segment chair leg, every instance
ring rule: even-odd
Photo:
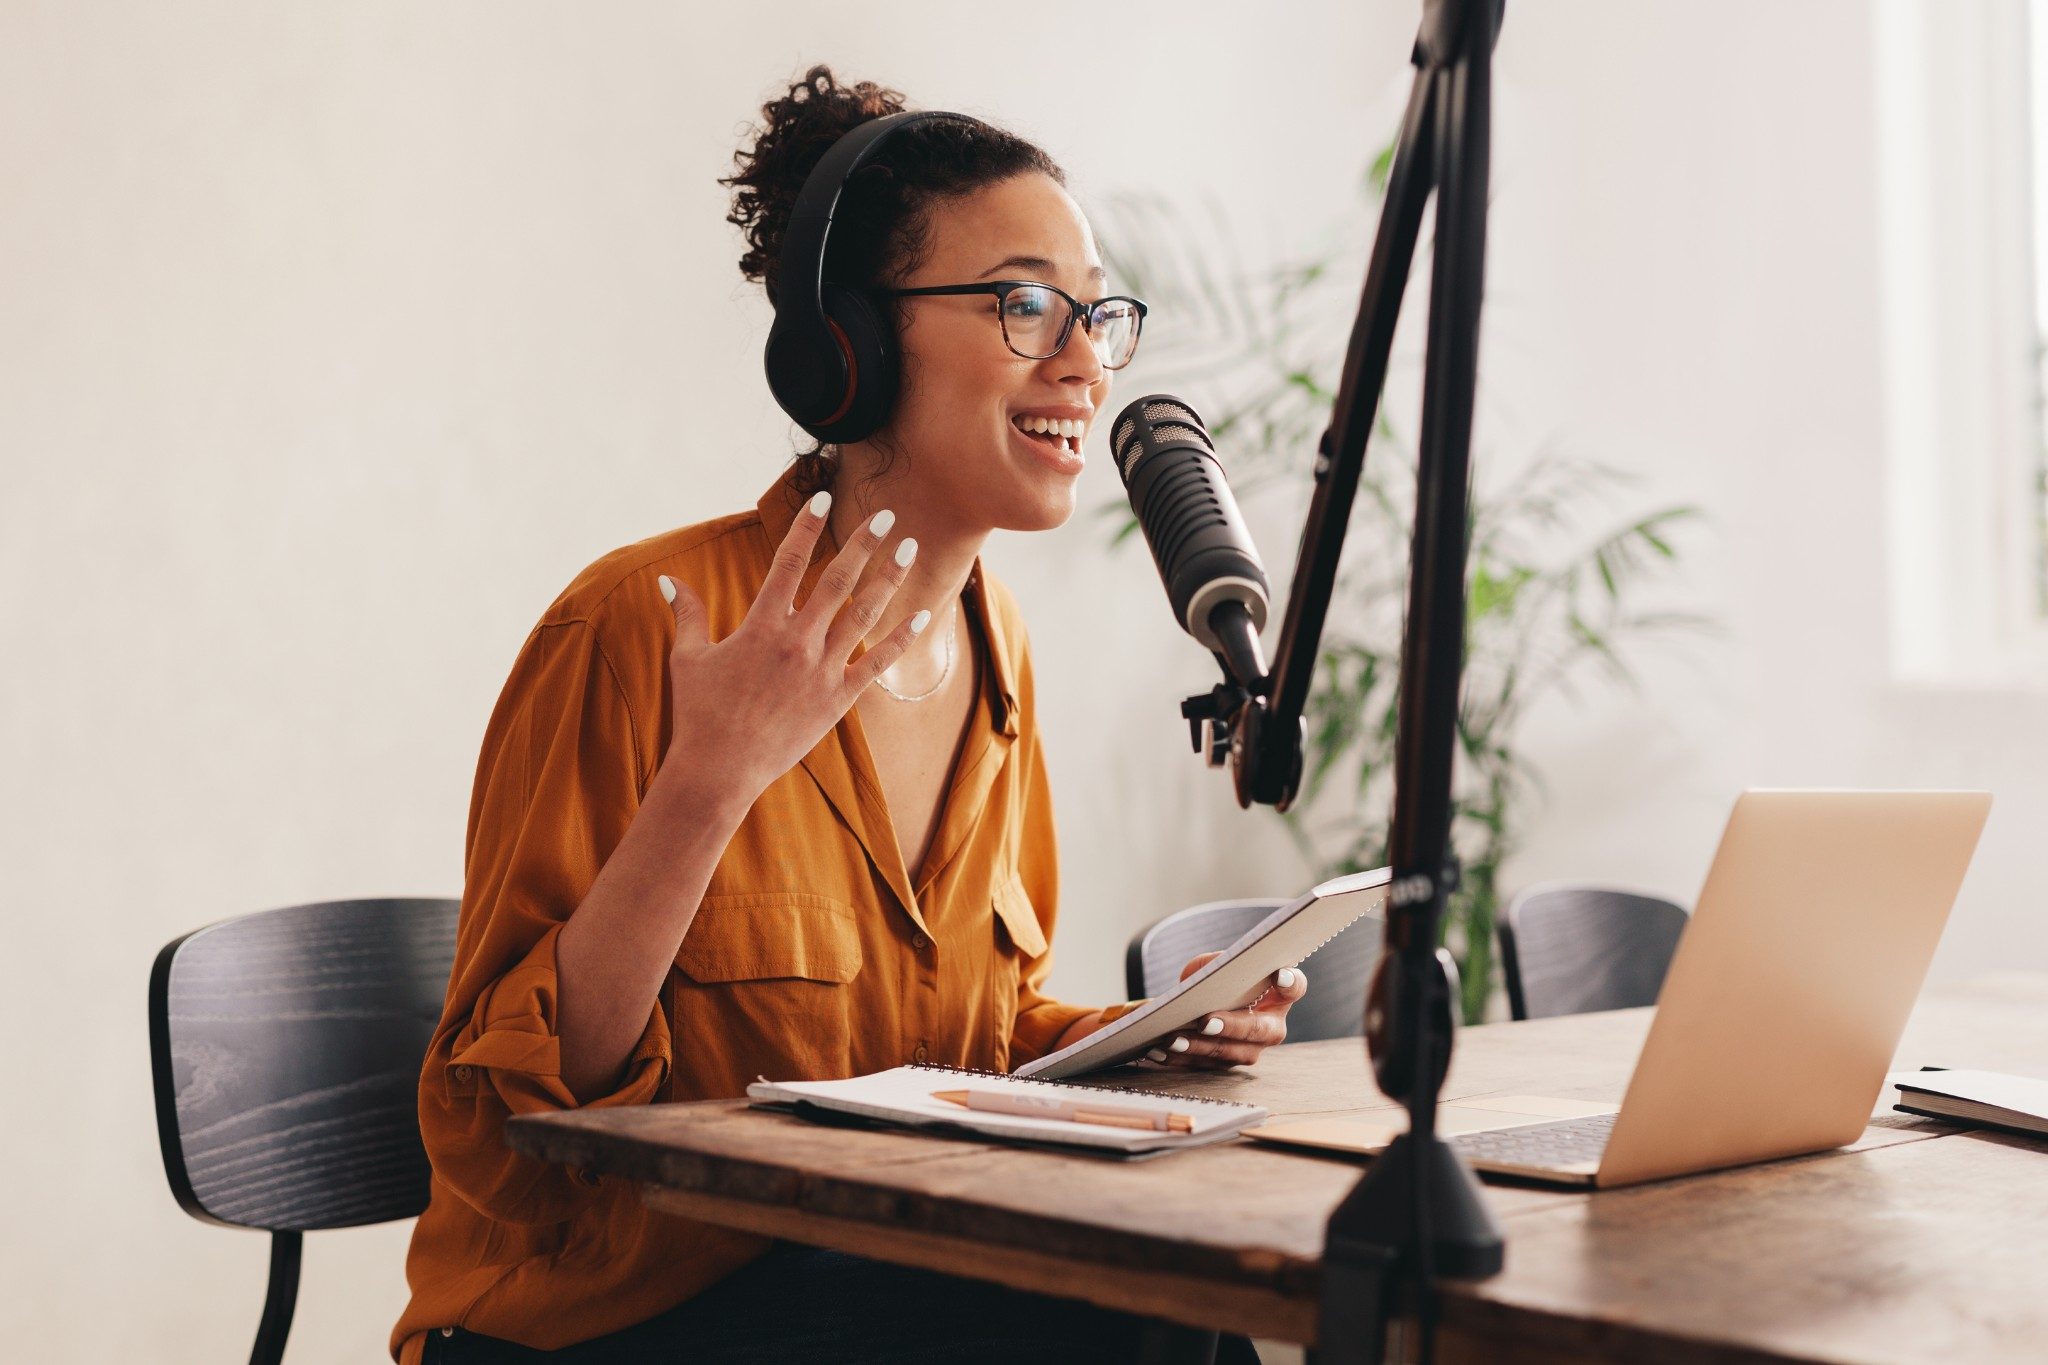
[[[250,1358],[250,1365],[280,1365],[294,1314],[301,1262],[302,1232],[278,1230],[272,1234],[268,1290],[258,1331]]]
[[[1143,1329],[1139,1359],[1140,1365],[1215,1365],[1220,1333],[1182,1325],[1163,1320],[1151,1320]]]

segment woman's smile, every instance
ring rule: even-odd
[[[1086,464],[1082,450],[1093,409],[1069,404],[1028,409],[1011,417],[1009,424],[1035,456],[1056,472],[1071,476],[1078,475]]]

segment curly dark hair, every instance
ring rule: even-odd
[[[825,258],[825,278],[850,288],[891,286],[917,268],[930,250],[930,207],[1028,172],[1042,174],[1065,186],[1064,171],[1037,146],[982,121],[965,117],[925,122],[896,135],[846,183],[833,222]],[[839,137],[860,124],[906,109],[903,93],[871,82],[842,84],[827,65],[815,65],[760,109],[764,125],[752,130],[753,145],[735,152],[735,173],[718,182],[734,190],[729,222],[742,229],[748,246],[738,263],[745,278],[762,284],[772,305],[778,297],[780,259],[786,225],[807,176]],[[806,495],[830,485],[838,457],[824,445],[797,452],[799,489]]]

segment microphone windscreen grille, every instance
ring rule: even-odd
[[[1111,443],[1113,458],[1121,465],[1124,461],[1124,451],[1127,444],[1135,438],[1137,427],[1137,419],[1127,415],[1113,430]]]
[[[1155,448],[1164,444],[1191,445],[1213,454],[1213,448],[1199,415],[1186,404],[1165,395],[1135,402],[1112,428],[1111,455],[1127,485],[1147,444],[1139,424],[1149,429],[1150,442]]]
[[[1148,422],[1155,423],[1167,421],[1178,422],[1191,422],[1199,426],[1200,418],[1185,405],[1171,400],[1155,400],[1145,403],[1144,416]]]
[[[1152,427],[1155,444],[1178,443],[1191,443],[1207,450],[1209,444],[1202,432],[1197,429],[1178,422],[1169,422],[1162,424],[1157,424]]]

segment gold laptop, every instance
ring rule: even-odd
[[[1854,1142],[1864,1131],[1991,805],[1988,792],[1763,790],[1739,797],[1663,985],[1650,1031],[1620,1108],[1535,1097],[1484,1098],[1441,1106],[1439,1127],[1480,1171],[1551,1183],[1611,1187],[1814,1152]],[[1247,1133],[1258,1140],[1358,1152],[1378,1151],[1403,1125],[1328,1118],[1266,1124]]]

